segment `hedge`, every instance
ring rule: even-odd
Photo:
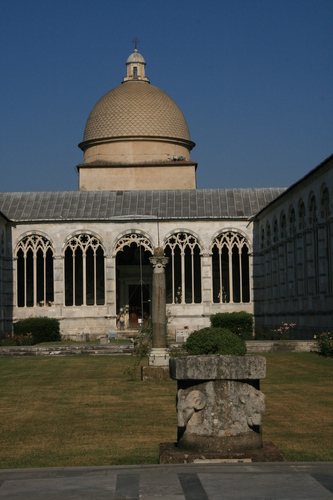
[[[249,340],[252,339],[253,329],[253,315],[244,311],[239,312],[225,313],[218,313],[210,316],[211,326],[217,328],[225,328],[229,329],[236,334],[245,340]]]
[[[188,338],[184,346],[185,350],[191,355],[205,355],[212,354],[241,356],[246,354],[246,345],[244,340],[227,329],[209,327],[192,332]]]
[[[59,322],[57,319],[45,317],[35,317],[33,318],[29,318],[16,322],[13,327],[14,331],[14,335],[24,335],[28,333],[32,334],[34,341],[34,345],[42,342],[61,341]]]

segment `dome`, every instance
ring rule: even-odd
[[[136,62],[144,64],[146,64],[145,61],[145,60],[142,55],[138,53],[137,49],[135,49],[133,53],[128,57],[126,64],[128,64]]]
[[[174,101],[164,92],[158,88],[146,82],[132,79],[106,93],[97,103],[89,115],[85,129],[83,141],[79,146],[84,149],[96,141],[98,143],[119,138],[153,138],[174,139],[187,142],[191,150],[194,145],[191,141],[188,127],[184,116]]]
[[[86,123],[83,140],[79,145],[84,153],[83,164],[78,165],[80,190],[135,190],[196,189],[196,163],[190,160],[190,152],[195,145],[191,140],[188,127],[184,116],[174,101],[164,92],[151,84],[145,74],[145,59],[138,53],[136,46],[126,63],[127,73],[121,84],[104,95],[93,108]],[[135,45],[139,40],[135,39]]]

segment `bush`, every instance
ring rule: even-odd
[[[240,336],[243,340],[248,340],[252,339],[253,329],[253,317],[251,314],[244,311],[239,312],[225,313],[218,313],[210,316],[211,326],[217,328],[226,328],[230,330],[234,333]]]
[[[34,345],[42,342],[61,341],[59,322],[57,319],[50,318],[44,317],[36,317],[34,318],[29,318],[21,320],[14,324],[14,335],[23,335],[27,332],[31,332],[34,340]]]
[[[241,356],[246,354],[246,346],[245,341],[226,328],[215,328],[212,327],[206,328],[192,332],[188,338],[184,346],[189,355],[202,355],[213,354]]]
[[[322,355],[326,356],[333,357],[333,334],[330,332],[323,332],[322,334],[317,337],[319,348],[319,353]]]

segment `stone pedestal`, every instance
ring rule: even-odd
[[[266,377],[266,358],[258,356],[214,356],[192,356],[170,360],[170,372],[171,378],[176,379],[178,384],[177,401],[177,419],[178,429],[177,448],[192,453],[213,453],[222,454],[239,453],[244,451],[261,449],[263,445],[262,439],[261,424],[262,415],[265,410],[265,396],[260,390],[260,379]]]
[[[168,368],[169,371],[169,353],[168,353],[166,348],[154,348],[154,346],[151,350],[148,361],[149,366],[155,367],[159,367],[163,366]]]

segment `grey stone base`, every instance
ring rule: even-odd
[[[177,443],[177,447],[183,450],[190,451],[194,453],[200,453],[201,449],[211,453],[218,453],[241,452],[245,450],[251,450],[260,449],[263,447],[262,436],[261,432],[248,431],[250,432],[224,437],[214,436],[203,436],[196,434],[189,434],[185,433]]]
[[[284,455],[282,451],[271,442],[264,441],[263,446],[261,449],[222,453],[202,452],[193,452],[184,450],[177,447],[176,443],[160,443],[160,453],[159,464],[176,464],[208,462],[226,462],[232,460],[242,461],[263,462],[280,462],[284,461]]]
[[[49,346],[46,345],[42,346],[34,345],[36,346],[12,346],[0,347],[0,357],[44,356],[54,356],[52,357],[79,355],[116,355],[121,354],[132,355],[134,351],[134,347],[133,344],[98,345],[81,343],[71,345]]]
[[[158,367],[150,366],[143,366],[141,369],[141,377],[142,381],[155,380],[169,380],[170,378],[169,366],[156,366]]]

